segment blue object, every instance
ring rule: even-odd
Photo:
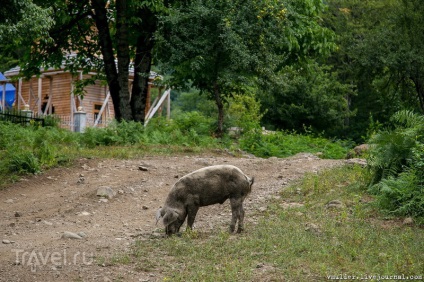
[[[6,85],[5,98],[5,107],[10,109],[15,101],[15,88],[11,83],[7,83]],[[3,97],[3,91],[4,89],[3,84],[0,84],[0,108]],[[6,80],[6,78],[1,72],[0,75],[0,80]]]

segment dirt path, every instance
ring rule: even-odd
[[[246,218],[246,229],[257,219],[252,216],[257,210],[266,207],[266,201],[278,194],[282,187],[308,172],[315,172],[322,169],[342,164],[344,161],[322,160],[308,154],[300,154],[290,158],[284,159],[237,158],[225,155],[209,156],[148,157],[138,160],[92,160],[82,159],[75,167],[54,169],[41,175],[28,177],[0,191],[0,281],[116,281],[125,276],[124,281],[159,281],[162,274],[153,272],[147,273],[137,271],[132,265],[122,265],[102,266],[99,262],[103,258],[109,258],[122,253],[141,235],[156,233],[161,226],[155,226],[155,212],[164,202],[169,190],[178,178],[194,170],[208,165],[223,164],[233,164],[242,169],[247,175],[256,177],[252,193],[245,202]],[[195,228],[207,233],[213,228],[227,228],[230,218],[229,202],[200,209],[195,222]],[[105,201],[96,196],[96,190],[102,186],[108,186],[118,193],[112,199]],[[82,239],[62,239],[64,232],[81,233]]]

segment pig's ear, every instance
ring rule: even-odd
[[[165,226],[167,226],[176,221],[178,218],[180,214],[177,210],[168,208],[165,213],[163,217],[163,222]],[[163,208],[162,211],[163,213]]]
[[[162,218],[164,216],[165,212],[164,208],[159,208],[157,212],[156,213],[156,226],[157,224],[161,217]]]

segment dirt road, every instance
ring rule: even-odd
[[[157,235],[161,226],[155,226],[155,212],[164,202],[169,190],[179,177],[204,166],[219,164],[231,164],[237,166],[250,176],[255,176],[255,182],[252,193],[245,202],[246,218],[246,233],[256,219],[253,215],[256,211],[264,208],[270,198],[278,196],[278,192],[292,181],[302,176],[307,172],[316,172],[322,169],[342,164],[340,160],[323,160],[309,154],[301,154],[285,159],[237,158],[224,153],[215,155],[165,157],[161,156],[146,157],[138,160],[106,160],[82,159],[72,167],[54,169],[40,175],[27,177],[0,191],[0,281],[119,281],[125,276],[124,281],[157,281],[161,279],[161,272],[143,272],[130,265],[102,265],[102,260],[124,252],[141,236]],[[201,208],[196,219],[195,228],[207,233],[214,228],[227,228],[231,213],[228,201],[222,205]],[[98,187],[108,186],[117,194],[108,200],[96,196]],[[81,239],[62,238],[79,234]]]

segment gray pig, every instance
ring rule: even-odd
[[[254,179],[247,176],[237,167],[230,165],[216,165],[199,169],[180,178],[173,186],[166,200],[164,207],[158,210],[156,216],[157,222],[162,216],[167,236],[177,233],[187,217],[187,229],[192,229],[193,224],[199,207],[211,205],[219,203],[223,204],[229,197],[232,211],[232,218],[230,226],[230,232],[234,232],[236,223],[238,219],[238,233],[243,230],[244,211],[243,206],[243,201],[250,192]]]

